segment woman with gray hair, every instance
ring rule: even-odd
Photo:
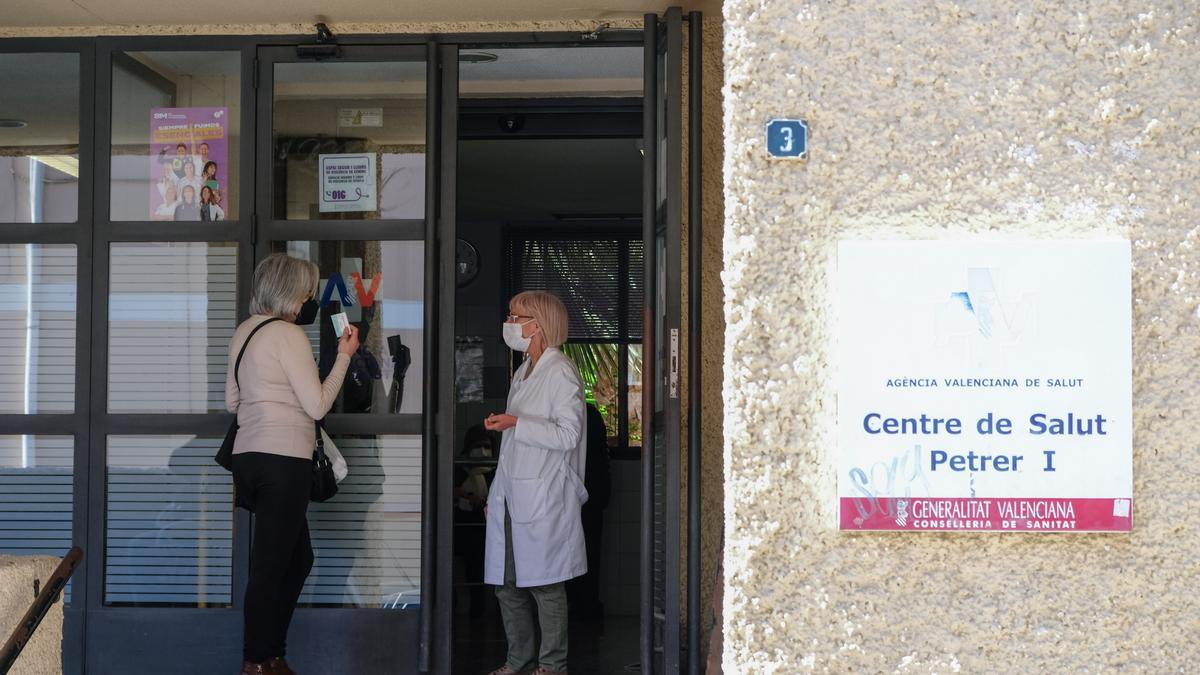
[[[550,293],[529,290],[512,298],[503,328],[504,341],[511,348],[527,355],[511,381],[506,413],[490,415],[485,421],[486,429],[503,432],[497,472],[489,492],[486,519],[485,582],[496,586],[508,645],[506,662],[491,675],[516,675],[537,666],[536,675],[557,675],[567,672],[567,599],[564,582],[588,572],[580,510],[588,495],[583,482],[586,459],[586,409],[582,382],[576,366],[558,349],[568,338],[568,317],[562,301]]]
[[[317,315],[318,270],[314,263],[275,253],[262,261],[254,272],[251,316],[236,329],[230,345],[226,392],[226,409],[237,414],[239,427],[233,450],[232,469],[238,504],[255,514],[249,579],[245,594],[244,617],[243,675],[295,675],[284,659],[289,622],[314,560],[306,515],[310,491],[315,435],[314,421],[324,417],[338,396],[349,362],[359,343],[355,328],[347,327],[339,340],[337,359],[325,380],[321,382],[308,338],[300,326],[313,323]]]

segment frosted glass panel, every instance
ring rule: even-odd
[[[231,477],[212,460],[222,439],[182,435],[174,436],[112,436],[108,437],[105,602],[109,604],[196,606],[228,605],[231,597],[233,517]]]
[[[111,252],[108,405],[109,412],[203,413],[224,411],[224,385],[229,341],[236,326],[237,269],[238,245],[230,243],[150,243],[113,244]]]
[[[75,389],[77,278],[76,246],[70,245],[21,244],[0,244],[0,414],[71,413],[74,408]]]
[[[350,467],[350,475],[340,484],[338,495],[328,502],[310,505],[308,514],[316,561],[300,601],[310,605],[402,608],[418,606],[420,601],[421,513],[421,438],[413,436],[342,436],[334,439]]]

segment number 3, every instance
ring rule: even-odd
[[[783,127],[781,131],[784,137],[784,141],[781,147],[781,152],[793,152],[794,134],[794,130],[790,127]]]

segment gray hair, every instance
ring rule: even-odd
[[[254,272],[252,296],[249,307],[251,314],[272,316],[293,320],[299,311],[300,305],[315,294],[319,281],[319,270],[314,263],[280,253],[273,253],[259,263]]]

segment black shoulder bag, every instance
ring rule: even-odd
[[[313,466],[310,490],[310,501],[317,502],[324,502],[336,495],[338,488],[331,461],[325,453],[323,436],[321,431],[323,422],[316,420],[314,424],[315,432],[315,447],[313,455]]]
[[[227,470],[232,472],[232,459],[233,449],[238,429],[238,423],[235,415],[226,434],[223,442],[214,458],[216,463]],[[275,317],[262,322],[251,331],[241,349],[235,363],[235,382],[240,389],[240,382],[238,382],[238,369],[250,341],[261,328],[268,324],[282,319]]]

